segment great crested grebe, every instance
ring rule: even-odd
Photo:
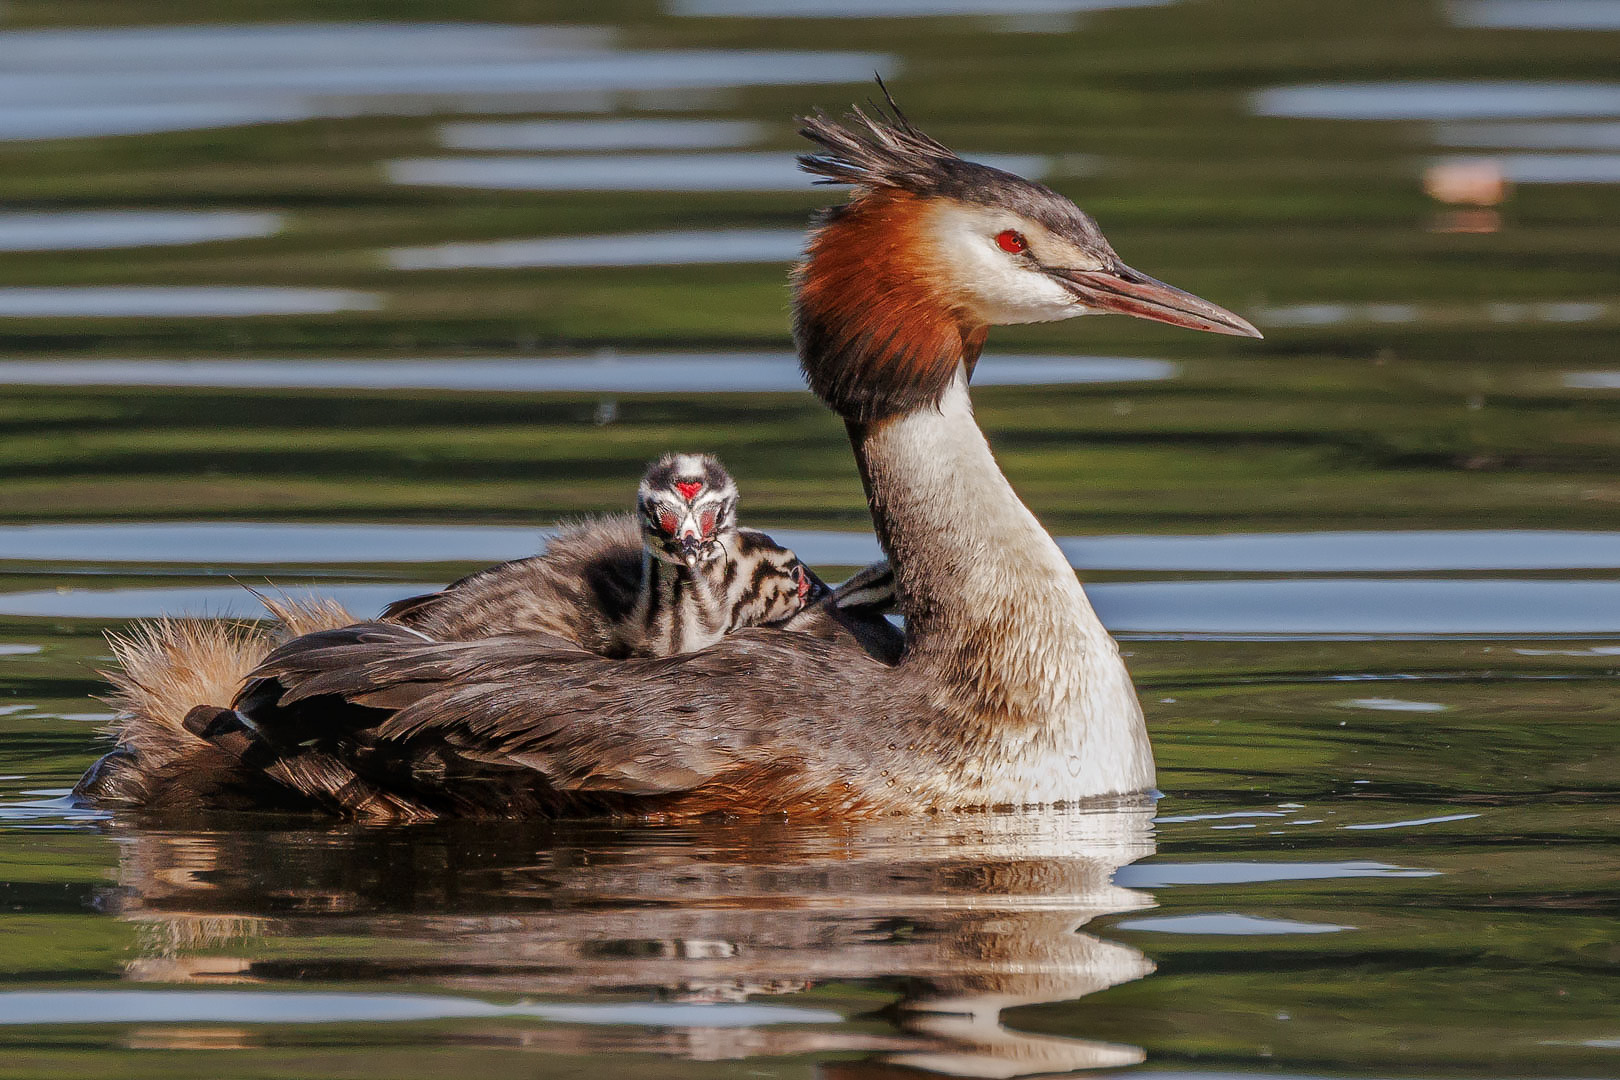
[[[702,651],[655,659],[609,660],[535,634],[443,643],[382,621],[299,636],[269,654],[229,710],[196,710],[188,731],[223,720],[249,727],[258,744],[242,758],[236,784],[270,789],[267,800],[306,792],[277,756],[321,754],[370,790],[434,815],[790,813],[877,813],[1061,802],[1150,790],[1155,770],[1139,704],[1124,664],[1061,551],[1005,480],[972,416],[967,384],[989,327],[1114,311],[1202,331],[1259,337],[1245,319],[1126,267],[1089,216],[1048,188],[957,156],[900,115],[855,112],[846,126],[819,115],[803,121],[802,133],[823,149],[799,162],[826,182],[853,185],[851,201],[820,216],[795,275],[795,335],[809,387],[845,421],[907,626],[905,652],[894,667],[878,662],[847,635],[744,628]]]
[[[819,599],[825,588],[792,552],[758,531],[737,527],[737,485],[711,454],[670,454],[649,466],[638,487],[636,516],[615,515],[563,527],[541,555],[506,563],[475,573],[437,592],[397,601],[381,616],[439,641],[468,640],[512,633],[548,633],[595,653],[613,658],[665,656],[704,648],[735,629],[785,621]]]

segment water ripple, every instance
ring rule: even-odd
[[[1179,862],[1154,860],[1125,866],[1115,872],[1114,882],[1122,887],[1144,889],[1213,885],[1242,885],[1290,881],[1332,880],[1355,878],[1420,878],[1440,876],[1441,871],[1402,867],[1371,861],[1305,862]]]
[[[689,393],[803,392],[804,383],[796,355],[786,352],[605,354],[589,357],[547,359],[270,361],[182,360],[80,360],[0,362],[0,385],[83,386],[162,386],[319,389],[429,389],[514,392]],[[987,357],[974,373],[977,385],[1052,385],[1165,380],[1177,374],[1177,365],[1163,360],[1113,357],[1003,355]],[[182,314],[250,314],[256,298],[267,308],[272,300],[290,310],[297,298],[233,294],[199,297],[216,305],[212,312],[198,311],[156,295],[135,297],[141,302],[170,303]],[[74,314],[71,296],[55,301],[64,314]],[[0,314],[4,314],[6,290],[0,288]]]
[[[0,251],[57,251],[188,244],[267,236],[282,230],[283,216],[273,213],[177,211],[120,211],[0,213]]]
[[[721,1028],[790,1023],[811,1024],[842,1022],[842,1015],[826,1010],[766,1005],[715,1003],[621,1003],[605,1004],[525,1003],[499,1005],[474,999],[412,994],[386,994],[246,991],[26,991],[0,992],[0,1024],[16,1025],[191,1022],[267,1024],[276,1023],[358,1023],[403,1022],[456,1018],[529,1017],[562,1023]]]
[[[397,184],[513,190],[574,191],[808,191],[815,180],[799,168],[794,155],[782,152],[734,152],[699,154],[631,154],[421,158],[390,161],[383,166],[388,179]],[[1047,158],[988,154],[967,154],[973,160],[1035,179],[1049,172]]]
[[[1347,925],[1299,922],[1292,920],[1260,917],[1231,913],[1206,913],[1184,915],[1137,917],[1115,923],[1117,929],[1166,933],[1206,935],[1237,935],[1242,936],[1292,934],[1323,934],[1356,929]]]
[[[595,120],[563,120],[450,123],[439,128],[439,143],[449,149],[478,150],[577,151],[710,149],[744,145],[758,141],[764,134],[763,126],[753,121],[622,118]]]
[[[1247,573],[1308,573],[1583,570],[1620,568],[1620,532],[1529,530],[1396,530],[1392,531],[1145,536],[1135,535],[1058,537],[1058,544],[1078,570]],[[0,525],[0,560],[218,565],[286,564],[365,564],[431,562],[496,562],[533,555],[555,530],[543,527],[233,522],[128,522],[124,523]],[[860,566],[882,556],[875,537],[868,532],[773,528],[771,535],[814,564]]]
[[[63,286],[59,287],[0,287],[0,318],[124,317],[232,317],[330,313],[376,310],[384,303],[378,294],[343,289],[249,286],[182,287],[178,286]]]
[[[1620,635],[1620,581],[1472,580],[1287,579],[1101,583],[1087,587],[1097,612],[1111,632],[1154,639],[1266,640],[1300,638],[1323,640],[1402,639],[1457,636]],[[176,615],[252,618],[263,616],[257,600],[239,585],[92,590],[64,588],[0,593],[0,614],[27,617],[123,619]],[[376,611],[395,600],[434,588],[423,583],[320,585],[312,590],[336,599],[361,616]],[[313,588],[301,584],[290,590],[301,595]]]
[[[786,263],[798,258],[804,248],[804,235],[801,229],[709,229],[645,233],[590,235],[466,243],[391,249],[385,253],[386,262],[395,269],[530,268],[683,265],[715,263]]]

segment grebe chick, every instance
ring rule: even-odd
[[[616,656],[665,656],[704,649],[735,629],[786,621],[819,597],[824,588],[793,553],[757,531],[739,529],[736,522],[737,488],[731,477],[714,457],[704,454],[668,454],[648,469],[638,489],[638,509],[644,549],[640,591],[632,615],[618,623]]]
[[[597,654],[613,658],[665,656],[704,648],[735,629],[784,621],[818,599],[825,588],[791,552],[761,533],[736,527],[737,488],[729,474],[714,457],[704,454],[671,454],[650,465],[638,488],[636,516],[616,515],[565,527],[540,555],[481,570],[440,591],[395,602],[381,616],[438,641],[467,641],[514,633],[550,634]]]

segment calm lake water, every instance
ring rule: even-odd
[[[123,1],[114,7],[11,0],[0,17],[0,1077],[1006,1077],[1091,1071],[1146,1077],[1620,1076],[1620,259],[1620,1],[1379,0],[1330,6],[1251,0],[643,0],[592,4]],[[1129,263],[1251,317],[1268,335],[1251,343],[1110,318],[998,331],[978,376],[977,411],[1013,483],[1059,538],[1130,657],[1160,764],[1161,800],[1080,810],[857,823],[723,822],[675,827],[578,822],[362,829],[284,817],[107,818],[61,798],[103,743],[105,632],[155,614],[255,615],[242,584],[331,592],[361,611],[537,546],[557,518],[626,507],[645,461],[668,449],[716,450],[740,479],[744,513],[834,577],[875,552],[841,425],[798,388],[786,328],[785,272],[808,212],[838,196],[794,178],[792,114],[867,99],[877,69],[919,123],[952,146],[1038,175],[1094,213]]]

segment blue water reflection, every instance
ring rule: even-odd
[[[1085,536],[1058,537],[1058,544],[1079,570],[1227,573],[1366,573],[1458,571],[1497,572],[1620,569],[1620,533],[1539,530],[1417,531]],[[534,554],[552,530],[544,527],[246,522],[133,523],[0,525],[0,560],[210,565],[299,564],[355,565],[433,562],[496,562]],[[783,528],[771,530],[772,535],[814,564],[855,567],[882,556],[872,533]]]
[[[1303,578],[1290,579],[1096,583],[1087,590],[1104,625],[1117,634],[1140,637],[1233,640],[1491,637],[1620,634],[1620,580],[1472,580]],[[0,593],[0,615],[59,618],[128,619],[174,615],[257,618],[264,614],[257,600],[240,585],[154,588],[86,589],[73,587]],[[297,596],[313,592],[336,599],[358,616],[368,616],[395,600],[433,588],[419,583],[301,586],[287,590]]]
[[[113,135],[442,109],[507,112],[520,108],[606,110],[621,93],[866,81],[873,70],[898,71],[898,61],[881,53],[744,50],[616,50],[616,31],[599,27],[403,24],[377,22],[0,31],[0,139],[38,139]]]
[[[439,129],[440,143],[447,148],[469,150],[567,151],[600,151],[713,149],[745,145],[762,139],[764,126],[750,121],[625,118],[596,120],[554,120],[469,122],[446,124]]]
[[[1299,328],[1369,324],[1387,325],[1409,323],[1446,325],[1592,322],[1609,317],[1617,308],[1606,300],[1581,300],[1577,301],[1498,302],[1439,306],[1398,303],[1314,303],[1282,305],[1264,309],[1257,315],[1267,327]]]
[[[1596,371],[1592,372],[1577,372],[1565,374],[1563,381],[1565,385],[1577,389],[1594,389],[1603,390],[1620,389],[1620,371]]]
[[[432,247],[396,248],[386,252],[386,261],[395,269],[531,268],[684,265],[716,263],[788,263],[799,257],[805,244],[802,230],[796,229],[708,229],[651,233],[574,236],[437,245]]]
[[[1556,30],[1620,30],[1620,3],[1615,0],[1454,0],[1445,7],[1455,22],[1461,26],[1506,29],[1510,28]]]
[[[1211,913],[1167,916],[1151,916],[1121,920],[1113,925],[1121,930],[1184,934],[1231,936],[1258,936],[1284,934],[1312,934],[1333,933],[1356,929],[1351,926],[1327,923],[1313,923],[1229,913]]]
[[[1117,9],[1164,6],[1176,0],[990,0],[670,0],[670,9],[677,14],[691,16],[742,16],[758,18],[895,18],[953,16],[1040,16],[1069,15]]]
[[[14,991],[0,993],[0,1025],[169,1023],[182,1022],[266,1024],[381,1023],[481,1017],[524,1017],[573,1024],[620,1024],[689,1027],[729,1028],[776,1024],[840,1023],[842,1015],[834,1011],[784,1006],[715,1003],[527,1004],[500,1005],[471,998],[428,995],[300,992],[144,990]]]
[[[0,251],[54,251],[190,244],[268,236],[281,230],[285,221],[281,214],[225,211],[142,211],[118,210],[17,213],[0,213]]]
[[[1419,81],[1376,83],[1325,83],[1273,88],[1256,92],[1251,99],[1252,110],[1259,116],[1355,120],[1454,120],[1504,118],[1620,116],[1620,82],[1524,82],[1500,80],[1453,81]]]
[[[1497,636],[1620,633],[1620,581],[1361,579],[1297,579],[1285,580],[1143,582],[1093,585],[1088,589],[1099,615],[1110,629],[1120,633],[1249,639],[1297,636],[1326,638],[1419,637],[1442,635]]]
[[[1440,876],[1440,871],[1405,867],[1368,861],[1313,862],[1309,861],[1195,862],[1149,860],[1120,868],[1114,875],[1116,883],[1126,887],[1149,889],[1215,885],[1236,885],[1296,881],[1333,880],[1353,878],[1419,878]]]
[[[387,178],[395,184],[542,191],[801,191],[810,189],[813,179],[799,169],[792,153],[735,152],[702,154],[642,154],[551,156],[463,157],[394,160],[384,165]],[[975,153],[973,159],[1027,176],[1040,177],[1050,171],[1045,158]]]
[[[66,106],[36,104],[23,107],[0,108],[0,141],[23,141],[132,135],[293,122],[315,118],[319,111],[307,103],[284,101],[192,101],[183,102],[105,102]]]
[[[376,310],[384,305],[379,294],[344,289],[255,286],[65,286],[31,287],[0,287],[0,318],[204,318],[315,314]]]
[[[122,360],[0,361],[0,385],[71,386],[152,386],[325,389],[435,389],[472,391],[707,394],[712,393],[798,392],[805,388],[795,354],[784,352],[704,354],[606,353],[588,358],[522,359],[281,361],[229,360]],[[109,290],[104,306],[75,311],[76,292],[37,290],[48,294],[36,310],[83,314],[143,313],[140,305],[171,305],[181,314],[268,314],[294,310],[293,303],[309,304],[300,310],[339,310],[319,303],[365,305],[365,294],[270,290],[264,295],[251,290],[184,290],[179,298],[160,291]],[[1170,362],[1145,358],[1004,355],[985,358],[975,373],[976,385],[1044,385],[1155,381],[1173,378],[1179,369]],[[0,314],[6,312],[7,291],[0,288]],[[183,301],[199,300],[194,309]]]

